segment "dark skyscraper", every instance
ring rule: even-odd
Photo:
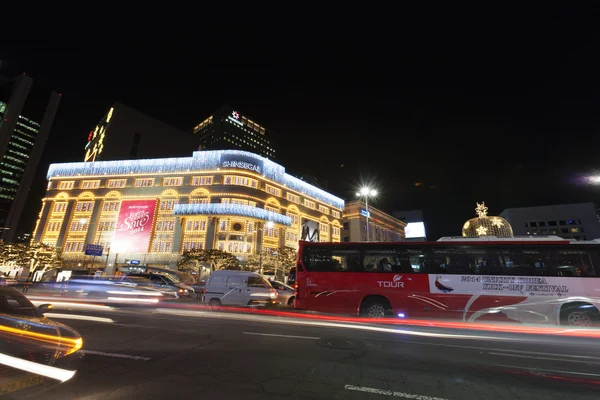
[[[18,225],[30,187],[51,128],[60,102],[60,95],[45,88],[35,83],[32,78],[23,74],[13,78],[0,77],[0,240],[11,241],[16,237]]]
[[[268,158],[272,160],[276,160],[278,155],[276,147],[276,134],[248,118],[229,106],[225,106],[220,109],[193,128],[193,133],[199,136],[201,146],[205,149],[210,150],[245,150]]]
[[[85,152],[84,161],[99,161],[155,158],[170,157],[187,157],[192,152],[199,149],[199,138],[140,112],[117,101],[107,112],[99,123],[88,134],[88,141],[85,146]]]

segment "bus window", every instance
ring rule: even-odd
[[[359,249],[346,246],[317,246],[306,248],[302,255],[302,259],[305,269],[310,272],[360,272],[364,271],[363,264]]]

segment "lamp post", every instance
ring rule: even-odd
[[[366,209],[366,222],[367,238],[367,242],[371,241],[370,240],[369,223],[369,214],[370,216],[368,202],[369,197],[376,197],[377,195],[377,191],[368,187],[364,187],[360,189],[360,191],[356,193],[359,198],[364,197],[365,201]]]

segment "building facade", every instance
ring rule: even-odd
[[[23,74],[11,79],[0,77],[0,239],[9,242],[14,240],[17,234],[17,229],[30,188],[41,156],[47,141],[60,101],[60,95],[34,83],[33,79]]]
[[[51,165],[48,172],[48,186],[33,236],[34,240],[61,248],[65,259],[89,265],[83,252],[88,244],[102,245],[103,253],[94,261],[108,267],[121,265],[128,260],[136,260],[145,265],[174,267],[182,251],[196,249],[220,249],[234,254],[242,260],[259,251],[285,247],[297,248],[299,239],[339,242],[341,238],[343,200],[286,173],[284,167],[258,155],[242,151],[195,151],[192,157],[163,159],[131,160],[57,164]]]
[[[216,112],[197,125],[191,130],[199,139],[203,150],[217,150],[230,149],[247,151],[261,155],[272,160],[276,160],[278,155],[277,151],[276,134],[270,130],[241,114],[234,109],[228,106],[224,106]]]
[[[345,204],[343,223],[343,235],[342,240],[346,242],[360,242],[364,241],[391,242],[401,241],[405,239],[405,231],[406,223],[380,210],[371,206],[368,207],[368,213],[365,203],[361,201],[352,201]],[[368,217],[368,224],[369,234],[367,238],[367,215]]]
[[[499,214],[510,223],[513,229],[514,235],[556,235],[566,239],[585,240],[591,240],[600,238],[600,223],[598,219],[595,204],[591,203],[580,203],[506,209]]]
[[[87,142],[84,149],[84,161],[88,162],[99,161],[156,158],[165,156],[172,157],[183,157],[188,155],[199,148],[199,139],[192,135],[153,118],[121,103],[117,102],[111,106],[101,120],[87,135]]]

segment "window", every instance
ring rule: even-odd
[[[300,203],[300,197],[294,194],[288,192],[286,195],[287,200],[298,204]]]
[[[16,291],[10,291],[6,289],[1,289],[0,294],[0,313],[16,316],[22,316],[35,317],[36,307],[24,296]]]
[[[67,207],[67,202],[55,202],[52,210],[54,212],[65,212]]]
[[[229,286],[243,286],[244,282],[244,278],[241,276],[229,276],[228,278],[227,276],[226,285]]]
[[[206,185],[212,185],[213,183],[213,177],[211,176],[195,176],[197,177],[193,177],[191,181],[191,185],[195,186]]]
[[[566,221],[565,220],[561,220],[560,222],[559,220],[559,225],[566,225]]]
[[[258,181],[255,179],[250,178],[242,176],[232,175],[228,175],[224,177],[224,184],[227,185],[234,185],[245,186],[254,188],[258,188]]]
[[[263,228],[264,234],[265,237],[278,238],[279,236],[279,229],[277,228]]]
[[[59,181],[58,189],[63,190],[69,190],[73,188],[74,186],[74,181],[61,181],[60,183]]]
[[[178,204],[178,200],[176,199],[170,199],[166,200],[162,200],[160,201],[159,210],[162,211],[169,211],[173,210],[174,206],[174,205]]]
[[[94,181],[89,180],[85,180],[81,182],[81,186],[79,186],[83,189],[91,189],[98,188],[100,185],[100,180],[92,180]]]
[[[298,240],[298,233],[294,232],[286,232],[286,238],[285,236],[286,241],[297,242]]]
[[[183,181],[183,178],[181,177],[169,177],[167,178],[163,178],[163,186],[181,186]]]
[[[158,221],[156,225],[156,231],[169,232],[170,232],[174,231],[175,227],[175,221]]]
[[[566,228],[561,228],[561,233],[568,233],[568,229]]]
[[[531,227],[537,227],[537,223],[535,222],[530,222],[529,225]]]
[[[92,201],[78,201],[76,207],[76,211],[84,212],[88,212],[93,210],[94,202]]]
[[[121,188],[126,186],[126,179],[118,179],[114,180],[109,180],[107,184],[107,187],[110,188]]]
[[[227,220],[223,219],[221,219],[219,223],[219,230],[222,231],[226,231],[227,229]]]
[[[573,228],[570,228],[570,232],[572,233],[576,233],[580,232],[579,228],[575,228],[577,227]]]
[[[320,210],[318,211],[324,214],[329,214],[329,208],[325,207],[326,206],[319,205],[318,209]]]
[[[207,222],[206,220],[188,220],[186,224],[186,230],[189,231],[205,231]]]
[[[203,197],[205,198],[192,198],[189,200],[189,204],[208,204],[210,203],[210,199],[207,197]]]
[[[304,205],[309,208],[314,209],[316,208],[316,206],[315,202],[311,201],[307,199],[304,199]]]
[[[50,222],[47,224],[46,231],[49,232],[55,232],[60,231],[61,225],[62,227],[62,222]]]
[[[183,251],[199,250],[204,248],[204,243],[202,242],[184,242],[183,247]]]
[[[274,207],[265,205],[264,208],[266,210],[275,213],[279,214],[280,212],[279,208]]]
[[[297,225],[299,222],[299,216],[297,214],[291,213],[288,210],[287,214],[291,219],[292,225]]]
[[[557,222],[555,221],[549,221],[548,224],[548,226],[557,226]]]
[[[154,178],[145,178],[143,179],[136,179],[134,185],[136,187],[150,187],[154,186]]]
[[[546,223],[542,221],[543,222],[539,222],[539,226],[541,227],[545,227],[546,225]]]
[[[79,252],[83,251],[84,246],[82,245],[85,243],[81,242],[67,242],[65,245],[65,252]]]
[[[86,231],[88,227],[88,222],[86,219],[85,222],[77,221],[75,221],[71,222],[70,229],[71,232],[77,232]]]
[[[270,194],[279,197],[281,197],[281,193],[282,193],[281,189],[274,187],[270,185],[266,184],[265,187],[265,191]]]
[[[320,232],[323,233],[328,233],[329,229],[327,228],[329,227],[328,224],[320,223]]]
[[[250,276],[248,277],[247,286],[250,287],[259,287],[270,288],[271,286],[265,279],[259,276]]]
[[[340,218],[340,212],[336,210],[331,210],[331,215],[335,218]]]
[[[332,235],[335,236],[339,237],[340,235],[340,228],[335,226],[333,226],[332,229]]]
[[[256,202],[243,199],[233,198],[221,198],[221,203],[227,204],[231,204],[248,205],[254,207],[258,206]]]
[[[171,252],[172,245],[171,241],[154,241],[152,245],[152,251],[155,252]]]
[[[120,207],[120,201],[104,201],[102,209],[102,211],[107,212],[111,212],[118,211]]]
[[[348,230],[349,228],[349,224],[348,222],[344,222],[343,224],[343,228],[344,230]]]

